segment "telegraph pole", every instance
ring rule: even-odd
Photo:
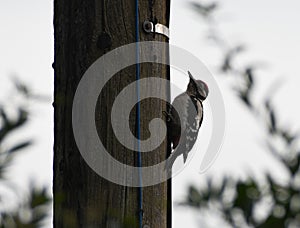
[[[142,223],[144,227],[171,228],[171,188],[170,181],[143,188],[129,187],[113,183],[101,177],[91,169],[82,157],[75,142],[72,126],[72,109],[73,99],[78,85],[84,73],[99,57],[120,46],[136,42],[136,27],[138,19],[138,33],[139,41],[155,41],[168,42],[166,35],[153,32],[146,33],[143,27],[145,21],[163,25],[169,27],[170,0],[153,1],[155,0],[125,1],[93,0],[54,0],[55,61],[53,67],[55,71],[54,108],[54,173],[53,182],[54,204],[54,227],[140,227],[139,219],[142,214]],[[95,122],[99,137],[109,154],[122,163],[134,166],[138,166],[137,153],[129,150],[121,144],[115,136],[110,122],[111,110],[114,100],[123,88],[136,80],[136,66],[129,66],[116,74],[107,83],[99,95],[95,113]],[[140,136],[141,140],[148,138],[149,134],[148,123],[154,118],[162,118],[162,114],[166,109],[166,102],[158,99],[146,99],[140,103]],[[171,149],[166,139],[157,149],[150,153],[142,153],[141,166],[148,166],[164,161]],[[157,77],[164,79],[169,79],[169,67],[165,65],[152,63],[142,63],[140,67],[140,78]],[[130,115],[129,122],[130,128],[133,134],[137,135],[137,114],[136,106]],[[169,97],[169,88],[165,88],[166,97]],[[142,212],[138,201],[142,200]],[[167,59],[169,50],[165,50]],[[138,16],[136,12],[138,2]],[[142,192],[142,198],[138,195]]]

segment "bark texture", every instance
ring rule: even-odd
[[[134,1],[123,0],[119,1],[99,0],[54,0],[55,61],[53,65],[55,71],[54,112],[54,175],[53,179],[54,207],[54,227],[137,227],[138,217],[138,188],[126,187],[114,184],[98,176],[83,160],[77,148],[72,131],[72,102],[78,84],[84,73],[94,61],[107,52],[115,48],[135,41],[135,10]],[[135,80],[135,65],[121,71],[110,80],[102,91],[98,100],[95,118],[99,136],[108,151],[113,156],[121,162],[131,165],[136,165],[137,157],[136,153],[128,150],[118,142],[113,133],[110,122],[110,113],[114,99],[124,87]],[[143,223],[152,227],[159,228],[170,227],[170,182],[143,188],[143,208],[144,212]],[[145,19],[150,19],[151,15],[160,23],[169,26],[169,0],[153,1],[140,0],[139,13],[140,27]],[[163,118],[162,111],[167,109],[165,102],[157,99],[147,99],[141,103],[141,139],[149,138],[148,123],[152,118]],[[143,153],[142,165],[146,166],[157,163],[165,159],[170,149],[166,140],[158,149],[151,153]],[[141,65],[141,77],[157,76],[163,78],[168,78],[169,72],[168,66],[146,63]],[[168,42],[166,38],[160,35],[145,34],[140,28],[140,41],[153,40]],[[133,110],[129,118],[131,131],[135,134],[136,124],[135,110]],[[166,90],[166,97],[170,96],[167,88],[161,88]],[[153,13],[151,13],[151,2],[153,2]]]

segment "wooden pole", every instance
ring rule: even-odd
[[[53,179],[54,207],[54,227],[138,227],[138,189],[133,187],[126,187],[109,182],[98,175],[88,166],[81,156],[75,142],[72,129],[72,107],[74,95],[79,82],[84,73],[94,61],[104,54],[120,46],[135,42],[135,8],[134,1],[80,0],[54,0],[55,61],[53,65],[55,71],[54,112],[54,175]],[[111,108],[115,98],[123,88],[135,80],[135,65],[124,69],[116,75],[107,83],[99,96],[95,116],[96,124],[100,139],[112,156],[121,162],[132,166],[136,165],[136,153],[130,151],[120,144],[113,133],[110,121]],[[157,227],[162,228],[171,227],[171,191],[170,181],[153,186],[143,188],[143,224],[153,228]],[[140,41],[159,41],[168,42],[167,38],[161,35],[146,34],[142,30],[142,24],[144,20],[154,18],[161,24],[169,26],[169,0],[153,1],[139,0]],[[151,119],[162,117],[162,112],[167,109],[165,102],[157,99],[147,99],[141,103],[141,139],[149,138],[148,124]],[[141,78],[150,77],[157,77],[169,79],[169,67],[164,65],[146,63],[141,65]],[[170,148],[166,140],[153,153],[143,153],[142,162],[143,166],[155,164],[165,159]],[[135,133],[136,117],[134,109],[129,119],[131,130]],[[169,92],[167,87],[165,96],[169,97]]]

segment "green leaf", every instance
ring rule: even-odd
[[[50,200],[50,199],[46,192],[46,189],[39,190],[33,189],[31,190],[30,199],[30,207],[33,208],[43,205],[49,202]]]
[[[237,183],[236,188],[236,197],[233,203],[233,207],[240,208],[243,212],[246,219],[248,223],[253,220],[253,208],[260,196],[260,192],[258,188],[258,187],[254,181],[251,180],[246,183],[240,182]]]
[[[272,216],[270,216],[261,224],[256,227],[258,228],[284,228],[285,226],[285,220],[283,219],[277,218],[271,215]]]

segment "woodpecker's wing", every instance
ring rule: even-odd
[[[173,152],[168,160],[166,167],[169,171],[172,168],[173,164],[178,156],[183,155],[184,162],[186,161],[188,154],[192,148],[197,138],[198,132],[202,122],[203,116],[203,110],[202,103],[194,98],[190,98],[185,92],[174,99],[170,113],[171,119],[169,123],[169,130],[168,134],[173,144]]]
[[[184,162],[186,161],[188,154],[192,149],[196,141],[200,127],[202,123],[203,119],[203,109],[202,102],[195,99],[193,101],[193,105],[194,107],[189,109],[193,109],[188,112],[193,112],[193,110],[195,110],[196,107],[197,113],[195,116],[188,118],[188,121],[185,130],[185,134],[184,132],[185,137],[183,140],[182,144],[185,145],[185,148],[182,148],[183,152],[183,156]]]
[[[190,137],[197,136],[198,131],[202,121],[203,110],[201,102],[194,98],[190,98],[185,92],[175,98],[172,104],[171,115],[173,119],[171,122],[172,126],[172,130],[171,134],[172,138],[180,138],[180,134],[182,136],[179,143],[184,144]],[[186,149],[190,151],[189,143],[189,145],[186,145]],[[174,150],[177,145],[173,146]],[[180,128],[180,133],[179,131]]]
[[[185,93],[182,93],[174,99],[170,112],[170,116],[172,116],[172,118],[169,125],[169,133],[171,141],[173,144],[173,149],[175,149],[179,143],[180,137],[185,131],[187,119],[189,115],[188,116],[188,111],[191,101],[190,97]]]

